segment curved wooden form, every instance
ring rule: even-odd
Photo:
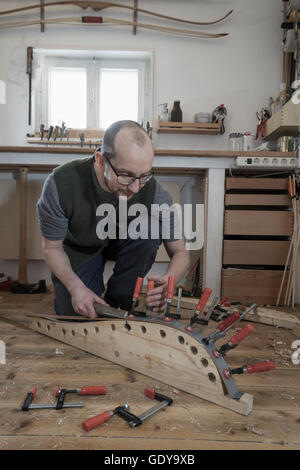
[[[112,313],[113,317],[108,319],[87,320],[80,317],[69,322],[66,317],[51,319],[51,317],[35,317],[29,328],[110,361],[121,365],[184,391],[232,410],[243,415],[247,415],[251,412],[253,404],[253,396],[239,391],[232,378],[224,379],[223,371],[228,367],[223,357],[216,358],[213,354],[214,346],[212,342],[206,346],[202,343],[203,335],[199,332],[188,333],[182,324],[174,320],[168,323],[156,318],[139,318],[131,319]],[[105,309],[113,311],[117,309]]]

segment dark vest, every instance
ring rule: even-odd
[[[93,164],[95,160],[92,156],[85,159],[73,160],[54,169],[54,177],[58,193],[60,203],[65,215],[69,219],[68,231],[63,243],[64,248],[70,260],[73,271],[89,261],[104,249],[108,245],[109,240],[103,240],[98,237],[96,233],[97,219],[96,212],[97,208],[100,204],[107,203],[113,204],[116,208],[116,213],[118,206],[118,198],[115,194],[109,193],[103,190],[100,185],[95,174]],[[153,177],[138,193],[133,195],[127,203],[128,209],[132,204],[141,203],[145,205],[150,213],[156,187],[156,181]],[[128,223],[133,219],[128,217]]]

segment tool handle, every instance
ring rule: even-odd
[[[143,279],[142,277],[138,277],[136,281],[136,282],[133,295],[133,299],[138,299],[139,296],[142,288],[143,283]]]
[[[175,277],[173,276],[169,276],[168,279],[167,293],[166,298],[170,300],[172,299],[174,295],[175,285]]]
[[[80,390],[80,395],[106,395],[107,391],[107,387],[105,386],[89,386],[85,387],[82,387]]]
[[[149,280],[148,282],[147,291],[148,292],[153,289],[154,289],[154,287],[155,285],[153,280]]]
[[[88,419],[82,423],[82,426],[85,431],[89,431],[102,424],[110,419],[112,415],[112,413],[111,411],[107,411],[101,414],[100,414]]]
[[[230,343],[234,345],[236,345],[240,343],[241,341],[252,333],[254,332],[254,328],[252,325],[248,324],[244,327],[244,328],[239,331],[230,339]]]
[[[240,318],[240,314],[237,312],[233,312],[232,314],[221,323],[219,324],[218,329],[223,332],[225,330],[236,321]]]
[[[195,310],[195,312],[202,312],[212,292],[212,289],[206,287],[202,295],[199,300]]]
[[[145,388],[144,392],[146,397],[153,399],[155,399],[155,390],[150,388]]]
[[[272,361],[264,361],[266,362],[262,362],[247,366],[247,372],[249,373],[262,372],[266,371],[273,370],[276,368],[275,363]]]
[[[220,306],[224,304],[226,301],[227,303],[228,298],[226,297],[223,298],[223,300],[222,298],[218,304]]]

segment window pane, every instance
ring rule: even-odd
[[[49,124],[56,125],[61,121],[65,122],[67,127],[76,128],[87,128],[87,78],[86,69],[82,68],[78,69],[67,68],[53,68],[49,70]]]
[[[134,69],[104,69],[100,69],[100,115],[99,122],[100,128],[105,129],[112,123],[118,120],[127,119],[137,121],[138,119],[138,70]]]

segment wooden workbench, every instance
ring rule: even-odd
[[[235,367],[248,363],[266,360],[274,360],[277,367],[275,371],[259,374],[235,376],[235,380],[239,388],[254,395],[254,410],[247,416],[243,416],[163,384],[152,379],[27,329],[28,321],[22,316],[28,313],[51,313],[53,296],[49,294],[21,295],[0,292],[0,339],[6,343],[6,365],[0,364],[0,449],[79,449],[126,450],[143,449],[176,451],[182,449],[198,450],[207,449],[300,449],[300,365],[293,365],[291,361],[291,344],[297,337],[289,330],[255,323],[255,332],[236,349],[228,353],[227,360],[230,366]],[[143,395],[144,387],[151,387],[172,398],[174,403],[146,421],[140,427],[132,428],[116,415],[107,423],[87,433],[83,431],[81,424],[86,418],[129,402],[132,412],[138,415],[153,406],[153,402]],[[20,407],[27,393],[36,385],[38,392],[35,402],[54,402],[56,387],[73,388],[86,385],[107,385],[108,395],[92,397],[68,395],[67,401],[85,401],[85,407],[80,409],[20,411]]]

